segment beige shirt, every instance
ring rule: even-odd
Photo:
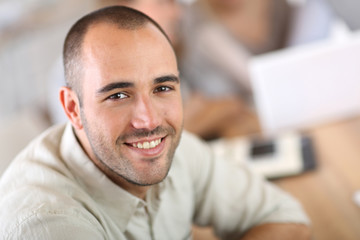
[[[162,183],[153,186],[148,192],[146,201],[141,200],[125,191],[108,179],[89,159],[77,141],[70,124],[53,127],[32,142],[11,164],[0,180],[0,239],[54,240],[75,239],[97,240],[102,239],[116,240],[123,239],[162,239],[166,240],[181,239],[191,239],[191,227],[193,223],[201,225],[213,225],[217,235],[223,238],[231,238],[239,235],[254,225],[269,222],[285,222],[308,223],[308,219],[297,202],[287,194],[256,176],[246,168],[232,166],[222,159],[215,159],[209,147],[188,133],[184,132],[168,176]]]

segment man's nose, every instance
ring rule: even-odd
[[[136,101],[133,111],[131,123],[134,128],[137,129],[143,129],[152,130],[159,126],[161,123],[160,115],[159,111],[155,105],[150,97],[139,97]]]

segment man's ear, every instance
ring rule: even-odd
[[[81,123],[80,108],[80,103],[77,95],[74,91],[67,87],[62,87],[59,93],[60,101],[65,112],[68,118],[71,122],[74,128],[79,130],[83,128],[82,121]]]

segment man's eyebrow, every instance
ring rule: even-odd
[[[178,77],[174,75],[169,75],[165,76],[162,76],[154,79],[154,84],[157,84],[167,82],[173,82],[178,83],[180,82],[179,77]]]
[[[129,82],[113,82],[115,83],[111,83],[107,85],[106,85],[97,91],[98,94],[100,94],[108,92],[114,90],[114,89],[125,88],[133,87],[134,85],[133,83]]]
[[[117,89],[133,87],[135,86],[134,83],[130,82],[115,82],[107,85],[106,85],[98,90],[97,89],[97,94],[101,94],[112,91],[112,90]],[[168,75],[166,76],[162,76],[154,79],[154,84],[157,84],[167,82],[172,82],[179,83],[180,81],[178,77],[174,75]]]

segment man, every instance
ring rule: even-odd
[[[227,165],[225,160],[215,159],[207,146],[186,132],[182,133],[182,108],[179,76],[175,54],[165,33],[154,21],[141,13],[125,7],[110,7],[92,13],[79,20],[71,29],[66,38],[64,48],[64,63],[67,86],[60,89],[60,100],[71,123],[53,127],[31,143],[13,162],[0,180],[0,235],[2,239],[191,239],[191,225],[213,226],[218,237],[229,239],[290,239],[306,239],[309,234],[306,217],[298,203],[288,195],[254,175],[247,169]]]

